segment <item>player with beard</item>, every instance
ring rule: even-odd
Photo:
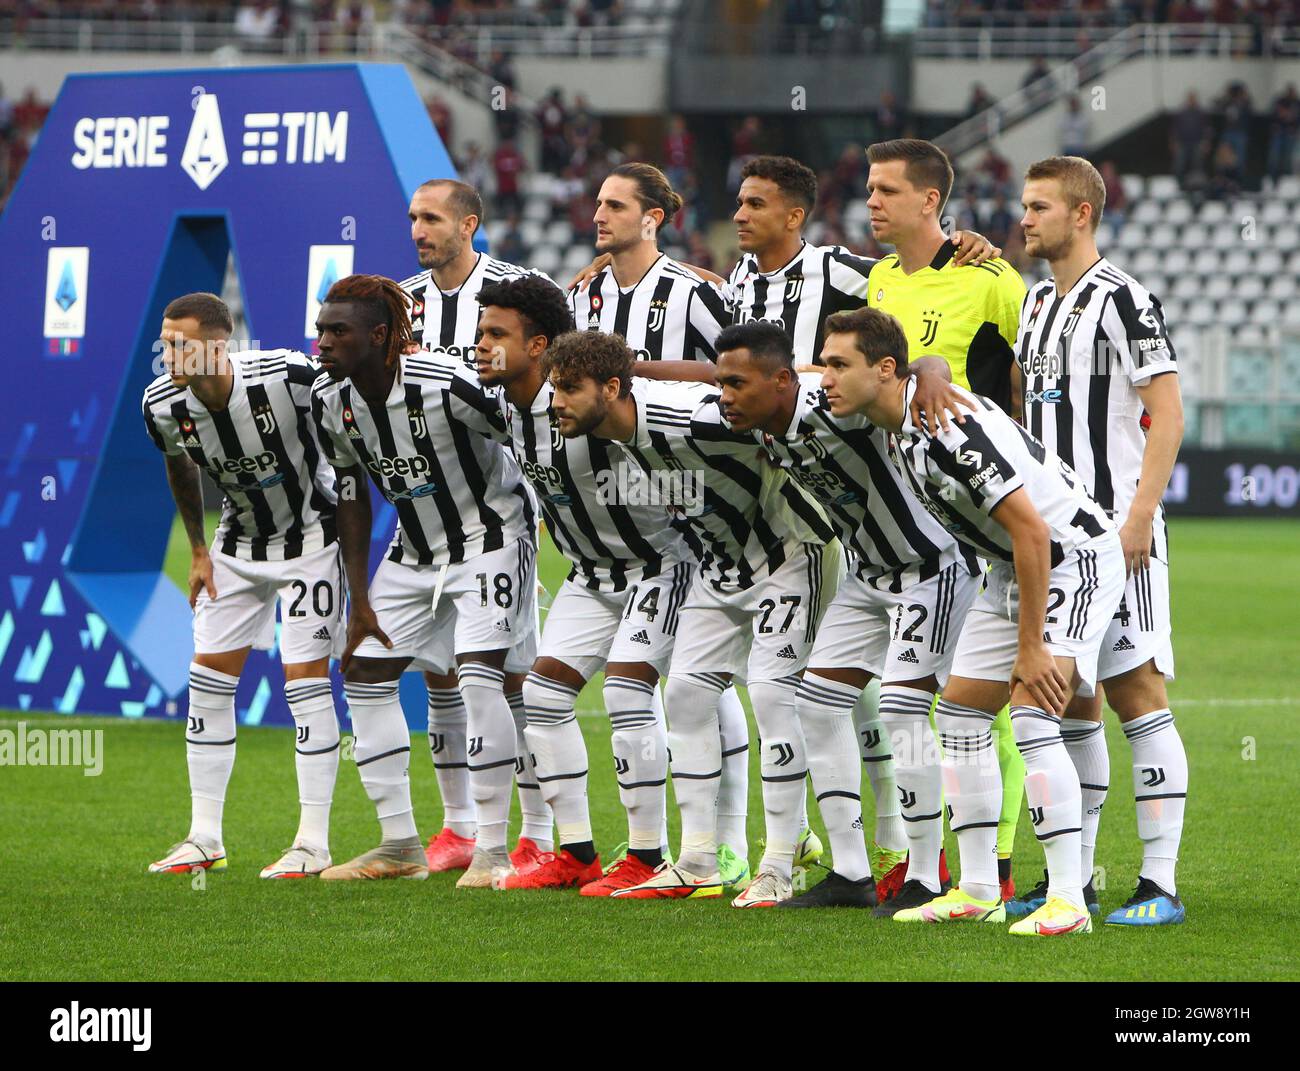
[[[436,179],[425,182],[414,191],[408,210],[411,236],[422,271],[399,284],[411,299],[412,341],[416,347],[446,352],[474,368],[480,306],[476,298],[483,286],[530,274],[547,276],[474,250],[472,243],[485,214],[480,194],[471,185],[452,179]],[[442,829],[427,843],[426,856],[432,872],[463,869],[470,864],[476,840],[467,753],[466,713],[454,672],[427,672],[429,744],[444,810]],[[506,657],[506,693],[515,720],[518,743],[517,776],[522,826],[511,860],[517,870],[526,870],[552,848],[552,815],[543,801],[529,750],[522,739],[525,720],[522,686],[535,652],[521,648]]]

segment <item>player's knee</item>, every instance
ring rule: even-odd
[[[1106,681],[1104,686],[1106,702],[1122,721],[1129,721],[1155,710],[1167,708],[1169,704],[1164,677],[1152,660],[1136,669]]]
[[[396,681],[400,676],[400,668],[395,669],[390,659],[353,658],[344,674],[345,683],[370,684],[382,684]]]

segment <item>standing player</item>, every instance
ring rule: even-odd
[[[927,721],[937,691],[946,678],[962,622],[978,588],[974,554],[957,544],[915,499],[891,460],[889,435],[856,413],[834,416],[822,393],[819,374],[796,375],[790,338],[775,324],[756,321],[728,328],[718,340],[720,401],[733,431],[749,431],[822,507],[849,555],[850,571],[828,608],[798,692],[798,712],[814,788],[832,844],[835,868],[822,883],[786,903],[786,907],[874,906],[872,863],[863,841],[859,790],[861,778],[851,712],[871,679],[882,679],[881,705]],[[911,862],[908,884],[877,912],[884,915],[925,903],[946,889],[948,877],[942,862],[942,805],[937,780],[926,797],[908,806],[914,811],[907,828]],[[839,313],[827,320],[827,334],[841,330]],[[906,748],[919,734],[906,732],[900,739]]]
[[[397,693],[399,676],[412,661],[439,666],[455,658],[460,688],[468,714],[470,781],[476,816],[475,855],[457,887],[488,887],[495,871],[512,872],[505,842],[516,747],[513,721],[503,690],[505,656],[532,624],[535,589],[535,529],[530,500],[511,455],[484,437],[491,431],[474,402],[480,393],[477,379],[459,360],[442,354],[405,354],[411,336],[405,295],[391,279],[353,275],[332,286],[318,317],[319,347],[324,374],[313,387],[313,411],[326,452],[340,479],[339,528],[351,599],[348,642],[342,666],[356,733],[357,763],[382,825],[382,843],[375,849],[323,873],[325,879],[427,877],[428,869],[413,819],[408,778],[409,737]],[[364,482],[367,473],[398,512],[398,524],[391,550],[366,588],[371,509]]]
[[[715,339],[730,317],[720,289],[658,249],[658,231],[679,212],[683,202],[661,170],[647,163],[628,163],[615,168],[600,187],[594,218],[599,267],[587,288],[571,291],[570,304],[577,328],[621,335],[640,361],[712,361],[716,358]],[[749,877],[746,823],[748,806],[748,727],[743,707],[734,688],[726,688],[718,704],[723,756],[718,809],[719,867],[727,887],[741,889]],[[810,829],[801,837],[798,863],[811,863],[822,851]]]
[[[290,850],[260,873],[262,878],[301,878],[329,868],[328,832],[340,739],[329,678],[329,656],[341,632],[343,592],[336,531],[334,479],[320,452],[310,413],[310,391],[319,369],[309,357],[287,350],[226,354],[233,323],[227,306],[215,294],[193,293],[173,300],[165,309],[161,334],[165,371],[145,390],[142,413],[151,438],[165,456],[168,480],[191,545],[190,602],[195,612],[186,742],[193,811],[189,835],[149,868],[154,873],[183,873],[195,868],[226,868],[222,823],[224,799],[235,756],[235,690],[250,648],[273,646],[277,601],[281,608],[281,647],[286,698],[296,725],[296,763],[301,811],[299,828]],[[205,469],[226,495],[211,553],[205,546],[199,469]]]
[[[962,267],[954,243],[947,238],[938,222],[954,181],[952,167],[943,151],[928,141],[903,139],[874,144],[868,148],[871,225],[876,240],[893,245],[896,251],[876,262],[869,275],[870,303],[899,319],[914,356],[941,356],[947,363],[954,383],[995,400],[1005,411],[1012,412],[1011,365],[1024,283],[1014,268],[1000,258]],[[1022,798],[1024,764],[1015,745],[1008,711],[1002,711],[993,730],[1003,785],[1003,802],[998,825],[999,873],[1003,900],[1015,895],[1010,863]],[[904,803],[919,798],[938,782],[932,761],[917,766],[910,762],[894,765]],[[892,731],[916,722],[902,708],[882,707],[882,717]],[[934,755],[929,726],[921,726],[926,743],[912,755]],[[905,877],[901,867],[882,890],[882,898],[891,894]],[[904,818],[915,816],[910,805],[904,808]]]
[[[412,342],[421,348],[443,351],[474,367],[480,308],[476,298],[482,286],[530,274],[529,270],[473,250],[473,239],[484,216],[481,196],[472,186],[454,179],[429,180],[416,189],[408,210],[412,237],[422,271],[399,284],[411,299]],[[427,671],[424,675],[429,698],[428,718],[430,749],[445,813],[441,831],[430,839],[425,853],[432,872],[466,868],[472,859],[475,829],[469,781],[466,716],[455,673]],[[510,855],[514,866],[526,868],[552,847],[552,818],[541,797],[523,735],[525,718],[521,686],[533,652],[521,650],[507,657],[506,693],[515,720],[518,745],[517,773],[522,823],[518,845]]]
[[[1084,490],[1072,470],[987,399],[957,391],[959,397],[980,407],[933,435],[913,424],[907,409],[917,387],[907,374],[907,342],[898,320],[875,309],[864,309],[838,320],[823,352],[827,367],[823,380],[833,413],[862,412],[874,425],[901,435],[898,462],[915,496],[956,538],[992,562],[980,596],[962,626],[950,677],[936,709],[948,808],[961,853],[961,885],[921,906],[895,913],[897,922],[1002,921],[1005,917],[996,864],[996,825],[1002,790],[990,732],[996,712],[1011,698],[1013,731],[1027,767],[1026,788],[1033,825],[1047,857],[1050,887],[1043,907],[1011,926],[1012,935],[1054,936],[1092,931],[1080,877],[1081,796],[1078,774],[1065,751],[1059,720],[1076,689],[1094,690],[1099,644],[1124,589],[1123,554],[1114,524]]]
[[[669,715],[670,766],[682,819],[681,857],[676,865],[665,862],[646,882],[611,894],[631,898],[682,898],[721,895],[724,882],[718,871],[716,812],[722,755],[717,708],[720,695],[736,676],[745,678],[763,744],[762,775],[767,834],[766,850],[754,881],[731,902],[737,907],[771,906],[789,897],[807,773],[803,739],[795,712],[795,693],[825,607],[839,576],[839,547],[819,510],[778,467],[770,465],[749,436],[738,436],[727,428],[715,389],[705,384],[633,381],[634,353],[619,337],[589,332],[575,332],[557,339],[547,351],[544,364],[554,389],[552,405],[565,438],[591,434],[621,442],[638,465],[671,490],[704,549],[701,565],[680,616],[665,700]]]
[[[603,895],[647,881],[660,864],[668,758],[662,704],[657,685],[671,655],[678,610],[691,583],[693,557],[661,505],[627,503],[618,486],[627,484],[623,455],[612,443],[590,436],[563,438],[551,407],[553,389],[542,374],[541,357],[553,339],[573,328],[564,294],[550,282],[535,276],[486,286],[480,293],[479,377],[485,387],[502,386],[500,394],[483,396],[486,410],[508,430],[505,435],[537,493],[550,532],[573,566],[548,613],[537,660],[523,688],[529,720],[526,735],[546,800],[557,818],[559,851],[545,856],[537,869],[506,879],[504,888],[563,888],[581,884],[583,895]],[[587,796],[587,751],[573,711],[580,690],[602,667],[620,797],[628,815],[628,853],[603,876],[593,843]]]
[[[1073,467],[1098,503],[1118,524],[1129,574],[1123,600],[1102,641],[1097,674],[1132,746],[1132,771],[1144,857],[1135,894],[1105,921],[1122,926],[1180,923],[1186,913],[1176,891],[1175,872],[1188,781],[1187,758],[1170,710],[1165,681],[1173,677],[1166,524],[1160,501],[1176,459],[1183,423],[1176,364],[1159,301],[1134,279],[1098,253],[1094,236],[1104,208],[1105,184],[1092,164],[1079,157],[1052,157],[1028,168],[1023,200],[1027,253],[1048,260],[1053,276],[1033,288],[1024,303],[1017,353],[1024,390],[1024,423],[1031,433]],[[1075,699],[1067,710],[1061,731],[1083,786],[1083,876],[1091,884],[1096,835],[1110,774],[1099,697]],[[1044,886],[1030,892],[1016,908],[1035,910],[1048,893]]]

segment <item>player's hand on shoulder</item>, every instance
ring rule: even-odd
[[[572,291],[576,288],[585,291],[591,280],[612,262],[612,254],[604,253],[597,257],[587,266],[574,275],[565,287],[566,291]]]
[[[188,580],[189,594],[189,604],[193,610],[196,606],[198,594],[206,589],[209,598],[215,600],[217,596],[214,580],[212,560],[206,547],[193,548]]]
[[[372,607],[368,605],[359,605],[354,601],[350,609],[347,632],[347,642],[340,661],[340,672],[346,672],[356,649],[366,637],[374,637],[390,650],[393,645],[386,635],[379,627],[377,617]]]
[[[994,245],[985,237],[975,232],[967,231],[955,231],[951,239],[956,249],[954,260],[955,266],[976,266],[990,259],[1000,257],[1003,249]]]
[[[950,430],[950,419],[960,424],[964,422],[963,408],[975,412],[976,406],[957,392],[950,381],[932,367],[921,363],[932,358],[922,358],[913,374],[916,385],[909,409],[912,426],[925,429],[933,437]]]

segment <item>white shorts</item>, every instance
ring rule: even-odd
[[[1074,658],[1080,679],[1079,696],[1094,696],[1101,640],[1123,595],[1125,570],[1118,532],[1111,531],[1068,553],[1063,562],[1051,571],[1044,638],[1053,656]],[[984,587],[968,614],[959,639],[949,676],[1008,682],[1018,649],[1018,594],[1013,563],[994,561],[985,576]]]
[[[338,543],[283,561],[248,561],[214,550],[210,551],[217,599],[210,599],[205,589],[198,594],[193,621],[194,648],[197,654],[219,654],[247,647],[269,650],[276,645],[276,607],[279,602],[281,619],[280,656],[283,664],[310,662],[341,653],[346,639],[345,588]]]
[[[354,653],[361,658],[412,658],[413,668],[442,673],[453,667],[456,655],[513,648],[528,643],[528,634],[536,629],[536,550],[530,539],[521,538],[499,549],[450,565],[407,565],[383,559],[370,583],[369,598],[380,628],[394,645],[390,649],[371,636],[362,641]]]
[[[887,682],[917,680],[934,674],[941,686],[946,682],[964,620],[980,589],[980,577],[972,576],[964,562],[959,560],[925,581],[915,583],[898,593],[876,589],[852,572],[842,582],[821,623],[809,663],[813,668],[862,669]]]
[[[1098,679],[1104,681],[1130,671],[1152,660],[1167,681],[1174,679],[1174,659],[1172,651],[1168,564],[1152,558],[1148,569],[1132,574],[1126,582],[1123,598],[1103,637],[1098,658]]]
[[[677,675],[692,673],[728,673],[740,681],[778,680],[805,670],[823,616],[843,575],[843,558],[838,541],[830,544],[799,544],[777,570],[744,591],[720,593],[698,574],[681,612],[670,672]]]
[[[551,606],[542,632],[539,655],[564,662],[588,681],[609,662],[643,662],[652,665],[662,674],[667,670],[672,654],[679,615],[696,570],[693,562],[681,562],[654,578],[639,580],[620,593],[594,591],[573,580],[565,580]]]

